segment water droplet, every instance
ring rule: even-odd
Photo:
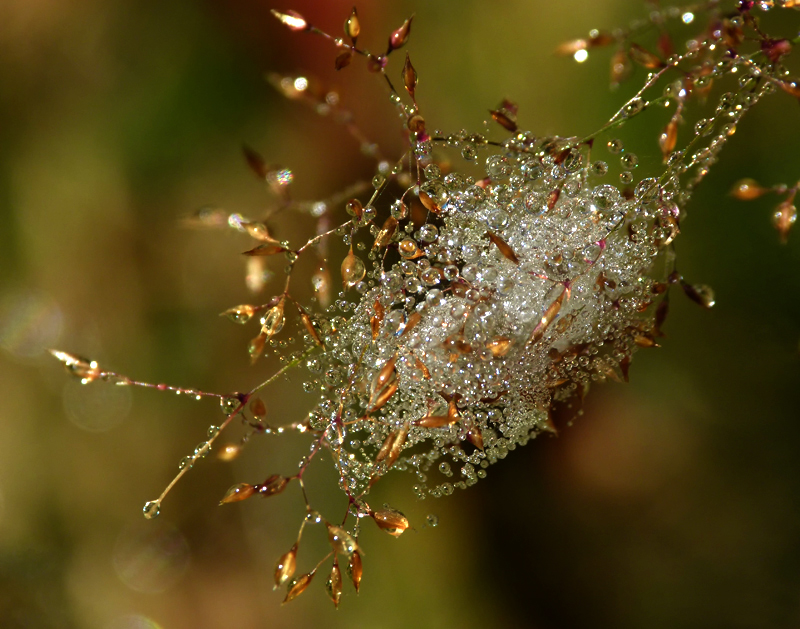
[[[461,150],[461,155],[464,160],[469,161],[474,161],[477,157],[477,151],[475,147],[470,144],[466,144]]]
[[[633,116],[641,112],[645,108],[646,104],[644,100],[640,98],[635,98],[628,102],[623,109],[624,114],[629,117]]]
[[[160,502],[157,500],[153,501],[150,501],[145,504],[143,508],[143,514],[145,518],[150,519],[154,519],[159,515],[160,511]]]
[[[225,396],[220,399],[221,410],[225,416],[229,415],[235,411],[239,407],[240,403],[239,397],[234,395]]]
[[[343,284],[346,289],[354,286],[363,279],[366,273],[366,269],[361,259],[354,255],[352,245],[350,251],[343,261],[341,267],[341,272]]]
[[[429,514],[426,518],[428,525],[432,527],[436,527],[439,523],[439,519],[437,515],[433,514]]]
[[[437,179],[441,178],[441,170],[439,166],[432,163],[427,165],[424,169],[425,175],[428,179]]]
[[[262,326],[262,332],[266,334],[268,339],[281,331],[283,327],[285,319],[284,314],[284,303],[282,299],[278,304],[271,308],[261,320]]]

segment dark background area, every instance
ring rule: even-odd
[[[322,199],[355,179],[371,177],[373,167],[341,128],[275,93],[263,78],[265,72],[306,73],[337,89],[365,132],[391,156],[402,150],[400,127],[382,84],[357,60],[342,73],[333,71],[334,48],[319,38],[290,33],[272,18],[264,2],[173,2],[19,0],[0,4],[0,593],[1,627],[120,629],[325,626],[416,627],[788,627],[800,625],[800,315],[799,233],[782,247],[770,222],[775,197],[740,204],[726,194],[735,181],[747,175],[767,184],[797,180],[800,110],[795,99],[779,92],[748,115],[689,206],[677,244],[679,269],[687,279],[714,287],[718,305],[708,312],[674,293],[662,347],[635,355],[630,384],[594,386],[581,417],[557,438],[540,438],[493,467],[479,485],[446,499],[416,502],[409,478],[399,474],[378,494],[408,515],[415,528],[396,540],[368,525],[363,536],[365,575],[359,598],[348,587],[337,612],[325,595],[323,573],[300,599],[281,608],[282,593],[272,593],[273,563],[293,542],[303,505],[294,493],[222,508],[215,505],[229,485],[292,470],[308,445],[302,438],[258,441],[231,465],[207,458],[181,481],[154,522],[141,518],[143,503],[156,497],[221,413],[215,403],[70,380],[44,349],[54,347],[85,355],[132,377],[223,392],[250,388],[278,367],[274,358],[249,368],[245,347],[252,333],[216,316],[228,307],[249,301],[240,251],[251,242],[232,233],[183,230],[180,219],[210,203],[257,218],[268,197],[240,158],[243,141],[294,172],[297,197]],[[358,4],[364,46],[379,51],[388,33],[416,11],[408,50],[420,77],[418,100],[431,128],[487,130],[488,111],[506,96],[520,104],[520,125],[538,134],[583,135],[602,125],[645,77],[642,69],[616,93],[608,90],[608,51],[597,51],[583,65],[551,54],[558,42],[624,24],[647,10],[635,2],[372,2]],[[308,409],[298,377],[263,394],[272,422],[288,424]],[[304,0],[290,6],[337,36],[352,4]],[[630,141],[657,155],[656,139],[668,113],[644,113]],[[336,508],[335,484],[320,465],[312,502]],[[278,236],[298,244],[313,225],[293,218],[275,226]],[[298,570],[309,570],[323,545],[321,531],[310,530]],[[263,300],[282,287],[280,266]],[[389,72],[398,76],[403,62],[399,54]],[[428,514],[438,515],[438,527],[425,525]]]

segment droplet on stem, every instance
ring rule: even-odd
[[[102,375],[102,371],[96,361],[58,350],[52,349],[48,351],[57,359],[63,363],[70,374],[80,379],[82,384],[87,384],[95,380]]]
[[[354,286],[363,279],[366,273],[366,269],[361,259],[354,254],[352,245],[351,244],[349,252],[343,261],[341,267],[341,272],[344,289],[348,289]]]
[[[225,316],[235,323],[243,325],[251,319],[257,310],[255,306],[244,304],[243,305],[239,305],[220,313],[220,316]]]
[[[285,301],[282,297],[275,306],[273,306],[261,320],[262,326],[262,331],[266,336],[267,340],[271,338],[276,334],[280,332],[283,327],[285,321],[284,310],[284,305]]]
[[[358,550],[358,545],[354,537],[342,527],[328,524],[327,528],[328,532],[328,539],[331,546],[337,554],[342,554],[349,557]]]
[[[356,218],[360,221],[362,217],[363,213],[363,204],[357,199],[350,199],[346,204],[345,208],[347,213],[352,216]]]
[[[160,511],[160,501],[156,500],[154,501],[150,501],[145,504],[143,508],[143,514],[146,519],[154,519],[159,515]]]

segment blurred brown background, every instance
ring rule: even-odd
[[[406,513],[417,528],[396,540],[368,526],[363,534],[365,578],[359,598],[348,588],[337,613],[325,596],[323,573],[300,599],[283,608],[271,587],[274,560],[290,547],[303,510],[295,493],[221,508],[215,504],[229,485],[290,471],[307,446],[303,439],[259,440],[233,464],[204,460],[179,484],[153,523],[141,518],[142,504],[156,497],[211,424],[223,419],[217,405],[138,389],[77,385],[42,351],[49,346],[84,354],[133,377],[221,391],[247,389],[276,368],[274,359],[249,369],[244,348],[252,333],[217,317],[220,311],[248,300],[240,251],[250,243],[230,233],[184,231],[178,219],[210,203],[257,218],[267,198],[240,159],[242,141],[294,171],[296,196],[319,199],[373,170],[341,128],[276,95],[263,79],[264,71],[306,72],[339,89],[366,132],[392,156],[401,148],[399,128],[382,86],[359,62],[335,74],[332,47],[318,39],[288,32],[270,17],[265,2],[198,2],[14,0],[0,4],[0,626],[7,628],[175,629],[237,627],[620,627],[790,627],[800,625],[800,272],[800,233],[781,247],[769,220],[774,198],[743,205],[725,196],[733,181],[748,175],[768,184],[797,179],[800,110],[788,95],[778,94],[744,121],[718,165],[693,199],[678,245],[680,271],[690,280],[714,286],[718,305],[709,313],[675,294],[662,348],[637,354],[628,386],[599,385],[587,399],[586,414],[557,439],[540,439],[489,470],[489,479],[446,500],[415,502],[408,478],[400,476],[380,496]],[[584,134],[602,125],[631,90],[608,91],[606,51],[579,65],[551,54],[558,42],[626,22],[641,11],[638,1],[377,2],[358,4],[366,47],[379,50],[389,32],[416,11],[409,49],[420,78],[418,99],[431,128],[481,130],[490,109],[506,96],[520,103],[520,124],[538,134]],[[264,394],[273,422],[291,422],[307,410],[297,378]],[[351,3],[301,1],[290,5],[337,36]],[[642,144],[651,150],[667,115],[659,111],[641,121]],[[321,467],[314,502],[333,513],[339,502]],[[299,570],[309,569],[322,541],[310,529]],[[296,242],[311,223],[290,219],[277,233]],[[428,514],[439,516],[438,528],[424,525]],[[279,276],[265,291],[265,298],[279,290]]]

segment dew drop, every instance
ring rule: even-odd
[[[646,104],[644,100],[640,98],[634,98],[625,105],[623,112],[626,116],[630,117],[635,115],[641,112],[645,108]]]
[[[143,514],[146,519],[154,519],[159,515],[160,511],[160,502],[157,500],[153,501],[150,501],[145,504],[143,508]]]
[[[439,166],[432,163],[427,165],[424,169],[425,174],[428,179],[437,179],[441,178],[441,170]]]
[[[220,398],[220,403],[223,414],[228,415],[232,413],[239,407],[240,401],[237,396],[230,395]]]

